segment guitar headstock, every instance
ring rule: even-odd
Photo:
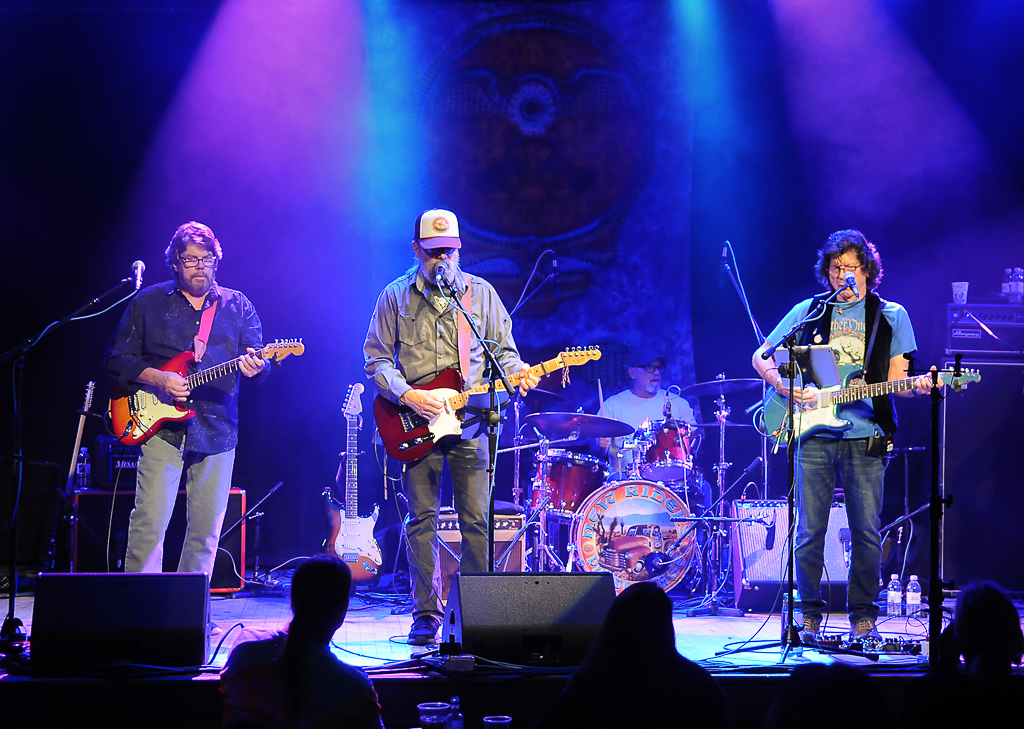
[[[363,383],[354,383],[349,388],[343,408],[343,412],[346,417],[355,417],[361,414],[362,408],[360,396],[365,389]]]
[[[981,378],[980,371],[972,369],[961,369],[959,376],[955,376],[952,370],[939,371],[939,379],[942,383],[947,385],[956,392],[960,392],[968,384],[974,382],[979,382]]]
[[[291,355],[300,356],[304,353],[304,345],[300,337],[299,339],[278,339],[262,348],[259,352],[261,358],[276,361],[280,361]]]
[[[571,348],[561,352],[556,359],[559,361],[560,366],[570,366],[581,365],[589,361],[598,360],[602,357],[602,353],[597,345]]]
[[[87,384],[82,411],[89,411],[92,405],[95,387],[95,381],[91,381]]]

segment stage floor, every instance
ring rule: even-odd
[[[146,680],[73,676],[63,679],[33,678],[30,672],[0,673],[0,699],[12,697],[23,712],[10,726],[36,725],[44,713],[57,725],[73,721],[76,726],[141,726],[211,727],[218,725],[221,707],[217,683],[218,674],[243,627],[277,630],[286,626],[291,615],[287,597],[214,595],[211,599],[211,618],[218,631],[210,639],[210,663],[203,671],[153,676]],[[412,647],[404,641],[412,620],[401,596],[385,593],[360,593],[353,601],[345,624],[334,637],[332,648],[343,661],[364,667],[374,680],[386,725],[391,728],[415,726],[415,704],[461,695],[468,725],[478,725],[468,719],[488,713],[514,713],[520,726],[527,726],[561,689],[570,671],[558,669],[511,683],[477,676],[443,675],[414,659],[431,649]],[[700,603],[672,593],[678,652],[708,669],[719,680],[738,712],[738,726],[757,726],[792,668],[811,662],[843,662],[860,666],[879,679],[886,694],[893,698],[909,678],[919,675],[926,667],[919,657],[902,653],[881,653],[875,661],[862,656],[838,655],[808,648],[781,664],[779,647],[724,656],[723,651],[743,645],[777,642],[780,631],[779,616],[751,613],[738,617],[711,616],[687,617],[686,612]],[[928,626],[920,619],[882,617],[877,624],[881,634],[894,642],[923,640]],[[33,596],[20,596],[16,602],[17,614],[31,635]],[[824,626],[825,635],[841,634],[849,630],[846,614],[832,614]],[[151,721],[138,724],[139,707],[161,706],[159,716],[149,715]]]
[[[684,600],[673,595],[676,646],[680,654],[703,665],[711,672],[744,670],[762,671],[779,667],[780,651],[777,647],[722,656],[722,651],[779,640],[781,623],[778,614],[748,613],[741,617],[708,616],[687,617],[688,611],[702,604],[694,598]],[[408,660],[429,651],[431,647],[413,647],[404,642],[413,618],[404,609],[400,596],[386,593],[360,593],[353,598],[344,624],[334,637],[331,648],[341,660],[369,670]],[[213,595],[210,602],[211,622],[218,629],[210,640],[210,667],[222,668],[242,628],[282,630],[291,618],[288,597]],[[902,653],[881,653],[877,661],[853,655],[838,655],[806,649],[801,656],[791,657],[790,663],[842,661],[867,667],[914,668],[920,664],[919,657]],[[923,641],[927,633],[926,620],[902,617],[886,618],[883,614],[878,621],[878,629],[883,638],[915,642]],[[822,626],[824,635],[837,635],[850,630],[846,614],[831,614]],[[16,603],[17,615],[26,623],[26,632],[30,635],[34,597],[18,596]]]

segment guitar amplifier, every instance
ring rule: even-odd
[[[79,514],[73,529],[73,571],[90,573],[123,572],[129,519],[135,500],[135,491],[115,491],[79,490],[73,496],[73,502]],[[210,583],[210,593],[237,593],[245,584],[238,574],[244,574],[245,562],[245,521],[230,533],[222,537]],[[185,535],[185,490],[180,490],[165,537],[164,550],[164,572],[173,572],[177,567]],[[231,488],[223,529],[227,529],[245,513],[246,492],[241,489]]]
[[[494,535],[495,572],[523,572],[525,568],[525,533],[509,550],[512,540],[524,524],[525,517],[519,513],[515,515],[495,515]],[[438,535],[441,542],[439,560],[442,582],[442,601],[446,602],[454,578],[459,569],[459,558],[461,554],[461,535],[457,513],[442,511],[438,519]],[[499,562],[504,555],[505,559]]]
[[[121,443],[117,438],[101,435],[96,438],[94,445],[92,475],[94,487],[106,489],[112,487],[120,488],[125,487],[130,488],[136,486],[138,465],[141,452],[141,446]]]
[[[1016,359],[1024,358],[1024,306],[991,304],[977,305],[947,304],[946,354],[951,355],[962,353],[975,356]]]
[[[755,610],[765,612],[781,609],[781,598],[787,582],[789,525],[788,506],[786,500],[735,500],[731,504],[732,517],[755,517],[759,522],[733,524],[731,541],[735,600],[736,607],[745,611]],[[847,565],[840,532],[849,528],[845,504],[832,503],[825,541],[824,568],[821,585],[821,596],[833,611],[845,611],[849,569]]]

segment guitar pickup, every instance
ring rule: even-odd
[[[399,447],[399,451],[410,449],[433,440],[433,434],[424,435],[402,443]]]
[[[419,429],[428,425],[429,421],[411,410],[400,414],[400,420],[404,432],[408,432]]]

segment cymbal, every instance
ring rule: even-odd
[[[718,380],[695,384],[681,389],[680,394],[683,398],[698,396],[718,395],[756,388],[761,386],[762,380],[758,378],[739,378],[741,379]]]
[[[628,435],[634,433],[634,428],[621,421],[601,416],[570,412],[553,412],[549,413],[536,413],[527,416],[524,420],[526,426],[535,428],[544,435],[550,437],[563,437],[578,432],[580,437],[616,437]]]
[[[753,423],[739,423],[727,420],[723,423],[728,427],[753,427]],[[697,427],[716,428],[723,424],[713,420],[712,422],[693,424]]]

